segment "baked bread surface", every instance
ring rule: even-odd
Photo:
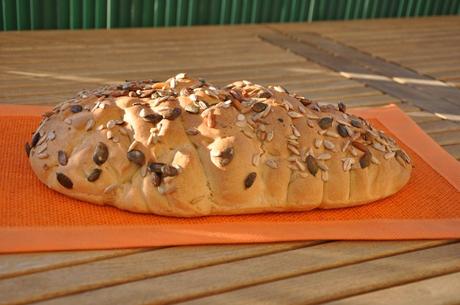
[[[409,181],[412,166],[409,156],[386,134],[376,129],[363,119],[347,113],[344,105],[320,105],[301,96],[290,93],[280,86],[262,86],[246,81],[237,81],[223,88],[216,88],[203,80],[189,78],[184,72],[163,82],[149,81],[127,82],[123,84],[80,93],[74,98],[57,105],[51,112],[46,113],[26,149],[33,170],[41,181],[49,187],[71,197],[97,204],[104,204],[135,212],[187,217],[223,214],[237,214],[280,211],[297,211],[346,207],[367,203],[394,194]]]

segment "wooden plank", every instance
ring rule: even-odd
[[[437,120],[439,121],[423,122],[419,124],[422,129],[424,129],[425,132],[430,133],[435,133],[439,132],[452,131],[459,130],[460,128],[460,124],[445,120]]]
[[[292,36],[306,43],[311,44],[325,51],[341,57],[345,60],[350,61],[367,68],[375,73],[392,78],[396,77],[401,79],[404,78],[412,80],[423,80],[429,82],[433,82],[434,80],[427,76],[420,74],[396,64],[380,59],[364,53],[354,48],[349,47],[345,44],[336,42],[326,37],[324,37],[314,33],[303,33],[299,34],[295,34]],[[442,97],[449,102],[455,105],[460,98],[460,89],[444,86],[439,86],[415,84],[410,82],[405,82],[408,86],[413,87],[419,90],[426,92],[434,97]]]
[[[418,123],[433,121],[441,120],[442,119],[432,113],[421,111],[414,111],[416,112],[411,112],[407,113],[411,118],[413,120]]]
[[[441,145],[445,145],[460,144],[460,132],[457,130],[453,131],[449,131],[445,132],[434,133],[430,135],[433,139]]]
[[[318,99],[327,98],[335,98],[339,99],[349,97],[368,96],[375,95],[379,95],[382,93],[371,88],[361,86],[359,87],[354,87],[342,89],[327,90],[317,91],[312,91],[305,95],[307,97],[314,100]],[[300,90],[303,92],[305,91]]]
[[[247,300],[251,300],[251,304],[275,304],[279,305],[288,304],[315,304],[325,302],[371,291],[403,284],[449,273],[460,271],[460,243],[459,243],[424,250],[372,260],[361,263],[325,271],[312,273],[273,282],[232,291],[183,303],[188,305],[197,304],[247,304]]]
[[[0,304],[25,303],[88,290],[142,279],[226,262],[299,248],[320,243],[312,241],[312,242],[281,243],[273,244],[239,245],[198,246],[165,248],[156,250],[137,253],[130,255],[97,261],[84,264],[20,276],[8,279],[0,280]],[[21,287],[20,291],[13,287]]]
[[[361,96],[352,97],[326,98],[322,98],[315,100],[324,104],[336,104],[340,101],[344,103],[349,107],[373,107],[385,105],[391,103],[400,104],[399,100],[393,98],[390,96],[381,94],[379,95],[369,96],[365,96],[359,97]]]
[[[142,249],[129,249],[127,250],[114,250],[92,251],[68,251],[44,253],[7,254],[0,255],[0,279],[26,274],[70,266],[105,259],[122,256],[139,252],[146,250]]]
[[[374,74],[373,72],[361,66],[352,63],[342,57],[329,54],[309,45],[292,39],[283,35],[276,33],[271,34],[262,34],[261,38],[277,46],[288,49],[297,54],[339,72],[345,72],[351,75],[365,75]],[[364,83],[376,89],[391,95],[401,100],[410,102],[430,112],[436,112],[460,114],[460,107],[438,98],[434,100],[431,95],[391,81],[385,81],[352,76],[352,78]]]
[[[460,144],[456,144],[452,145],[446,145],[442,147],[447,151],[455,158],[459,160],[460,160]]]
[[[328,305],[363,305],[367,304],[380,305],[387,305],[390,299],[392,305],[402,305],[407,304],[430,305],[460,304],[460,271],[450,274],[416,282],[364,294],[326,303]]]
[[[84,304],[97,303],[101,305],[119,303],[128,305],[139,304],[167,304],[201,296],[223,292],[248,286],[327,269],[393,255],[400,253],[443,244],[446,241],[418,241],[396,242],[389,241],[377,242],[334,242],[243,260],[167,275],[100,289],[47,301],[42,304]],[[451,263],[444,262],[449,266],[455,263],[452,252],[444,248],[444,254],[440,257],[449,259]],[[435,267],[440,266],[436,259],[431,266]],[[233,299],[228,299],[226,304],[233,304]],[[251,299],[247,299],[241,300],[246,304]],[[274,294],[282,295],[278,289]],[[323,281],[320,285],[324,285],[329,281]]]

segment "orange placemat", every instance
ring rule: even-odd
[[[194,219],[176,218],[129,213],[110,207],[97,206],[68,198],[49,189],[40,183],[31,170],[23,149],[24,143],[29,140],[39,121],[39,116],[47,107],[0,105],[0,150],[1,154],[0,165],[2,173],[0,177],[0,252],[9,252],[136,247],[170,245],[223,243],[245,243],[321,239],[409,239],[460,238],[460,164],[417,127],[415,123],[396,107],[392,105],[376,109],[358,109],[353,112],[364,117],[376,120],[400,140],[413,159],[415,166],[411,180],[405,188],[395,195],[371,204],[357,207],[333,210],[320,210],[292,213],[276,213],[252,215],[203,217]]]

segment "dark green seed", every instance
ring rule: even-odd
[[[332,126],[333,119],[330,117],[322,117],[318,122],[319,127],[322,129],[326,129]]]
[[[163,116],[159,114],[155,113],[153,114],[148,114],[142,118],[146,121],[155,124],[159,123],[163,118]]]
[[[25,148],[25,150],[28,158],[30,155],[31,147],[29,143],[27,142],[26,141]]]
[[[61,150],[59,151],[58,152],[58,163],[63,166],[65,166],[68,162],[68,158],[65,152]]]
[[[232,160],[234,155],[234,151],[233,147],[228,147],[230,148],[227,148],[223,151],[222,151],[218,157],[220,158],[220,164],[223,166],[225,166],[229,164]]]
[[[95,151],[93,155],[93,160],[97,165],[101,165],[107,161],[109,154],[107,146],[102,142],[99,142],[96,146]]]
[[[345,125],[341,124],[338,124],[337,126],[337,130],[340,136],[345,137],[349,136],[348,132]]]
[[[253,184],[257,176],[258,175],[254,172],[251,172],[245,179],[244,184],[246,189],[251,187]]]
[[[62,186],[66,188],[71,189],[73,188],[73,183],[70,178],[65,175],[61,173],[56,173],[56,176],[58,181]]]
[[[164,163],[156,162],[151,162],[150,164],[149,162],[147,169],[151,172],[161,174],[161,168],[165,165]]]
[[[89,182],[93,182],[99,179],[100,175],[101,175],[102,171],[101,169],[96,168],[92,170],[92,171],[87,178],[87,179]]]
[[[363,169],[369,166],[370,165],[372,156],[370,152],[368,150],[367,153],[366,151],[362,157],[361,157],[359,161],[361,168],[363,168]]]
[[[170,176],[174,176],[178,175],[178,171],[175,167],[168,165],[163,165],[161,168],[161,172],[164,177]]]
[[[340,102],[338,104],[339,111],[343,112],[344,114],[346,111],[346,105],[344,103]]]
[[[252,110],[255,112],[259,113],[263,111],[267,108],[267,104],[260,102],[255,103],[252,107]]]
[[[72,105],[70,109],[72,111],[70,112],[76,113],[80,112],[84,109],[83,108],[82,106],[77,104],[78,105]]]
[[[351,144],[356,148],[360,150],[360,151],[367,152],[369,151],[365,144],[355,141],[354,142],[353,140]]]
[[[357,128],[361,128],[362,126],[362,124],[360,120],[356,119],[352,119],[351,121],[351,125]]]
[[[157,173],[153,172],[152,175],[152,181],[153,185],[157,187],[160,186],[161,182],[161,175]]]
[[[257,96],[260,98],[268,98],[272,97],[271,93],[267,91],[265,91],[261,93]]]
[[[145,157],[144,153],[138,150],[132,150],[127,153],[127,158],[132,162],[140,166],[142,166],[145,162]]]
[[[313,156],[309,155],[308,155],[306,159],[306,161],[307,167],[310,173],[315,177],[318,171],[318,165],[316,160]]]
[[[181,113],[181,109],[179,108],[175,108],[171,109],[169,109],[163,113],[163,118],[169,120],[174,120],[179,117]]]
[[[31,145],[32,148],[36,146],[36,145],[39,141],[41,137],[41,136],[39,132],[36,132],[32,138]]]

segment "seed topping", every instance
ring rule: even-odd
[[[306,161],[307,167],[310,173],[315,177],[318,171],[318,165],[316,160],[313,156],[309,155],[308,155],[306,159]]]
[[[245,189],[246,189],[250,188],[253,184],[257,176],[256,172],[252,172],[245,178],[244,183]]]
[[[98,168],[94,168],[88,176],[87,179],[89,182],[93,182],[99,179],[100,176],[102,172],[102,170]]]
[[[66,174],[60,173],[56,173],[56,177],[59,183],[64,187],[68,189],[72,189],[73,187],[73,183],[70,178],[65,175]]]
[[[93,156],[93,161],[99,166],[106,162],[106,159],[107,161],[109,155],[108,148],[103,142],[99,142],[96,146]]]
[[[333,119],[330,117],[324,117],[320,119],[319,118],[318,124],[320,128],[324,130],[325,129],[330,128],[332,125]]]
[[[129,151],[128,150],[127,156],[128,160],[140,166],[144,165],[145,161],[145,156],[143,152],[139,150],[134,150],[136,149]]]

